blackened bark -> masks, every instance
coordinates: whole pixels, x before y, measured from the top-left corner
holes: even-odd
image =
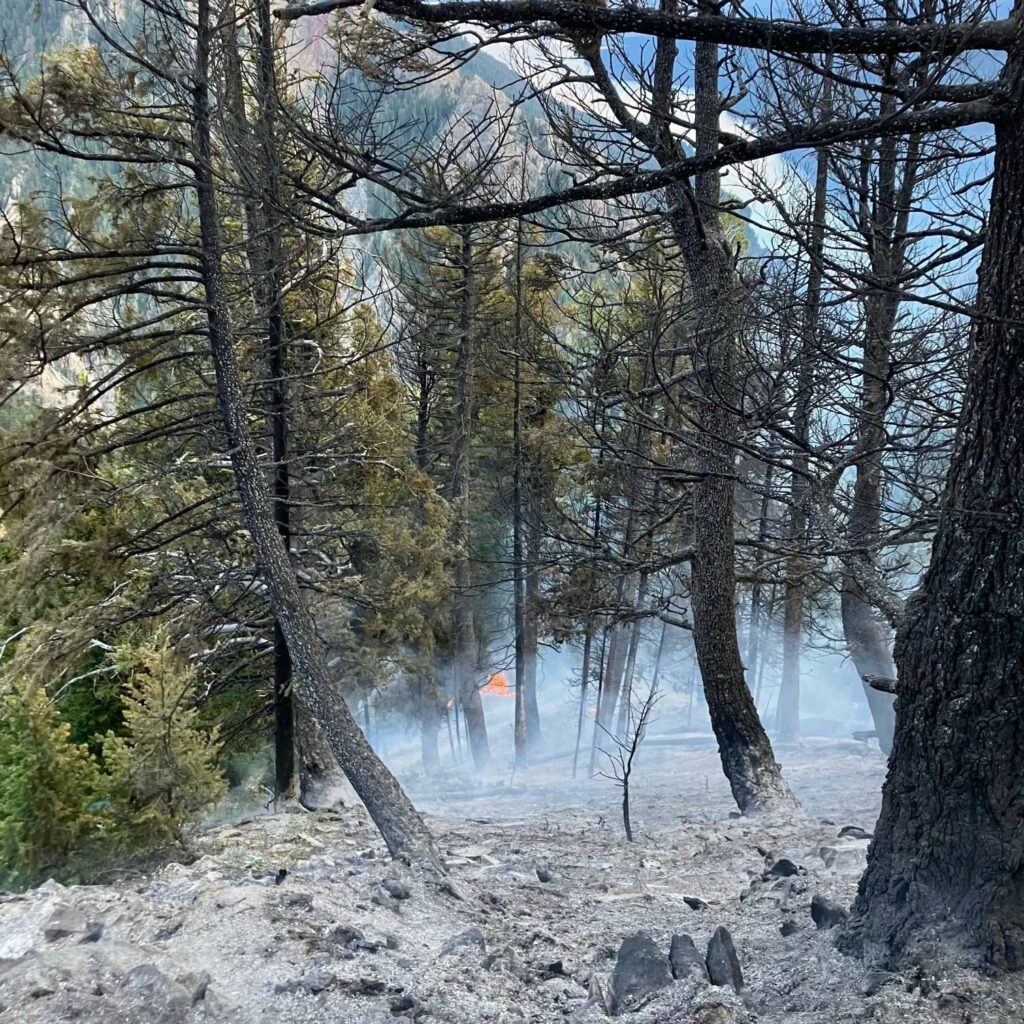
[[[517,224],[515,256],[515,302],[513,392],[513,577],[515,698],[514,721],[514,750],[516,767],[524,767],[527,762],[526,656],[526,590],[524,574],[525,547],[524,543],[522,407],[522,385],[521,376],[523,316],[522,299],[522,221]]]
[[[196,194],[201,238],[201,274],[205,292],[209,344],[215,372],[218,403],[230,448],[230,456],[243,513],[253,544],[256,567],[266,585],[272,609],[284,634],[295,670],[302,683],[302,701],[319,722],[336,757],[371,816],[394,857],[424,864],[438,873],[444,870],[430,833],[394,777],[371,748],[329,677],[323,648],[274,518],[272,502],[259,461],[256,445],[247,420],[241,374],[232,340],[222,281],[222,256],[213,165],[209,84],[212,33],[210,0],[198,0],[192,118]]]
[[[436,771],[440,764],[438,744],[438,735],[440,727],[440,717],[436,682],[432,674],[424,674],[419,678],[417,686],[420,708],[421,757],[424,769],[429,773]]]
[[[717,173],[699,174],[693,189],[681,184],[668,189],[671,227],[683,255],[690,284],[694,323],[694,371],[697,435],[694,467],[701,478],[694,488],[693,509],[694,555],[691,580],[694,643],[709,711],[723,767],[740,811],[756,812],[793,804],[746,683],[737,639],[735,610],[734,494],[735,488],[734,454],[738,438],[736,318],[743,300],[731,255],[719,223],[720,182]],[[696,151],[699,158],[718,148],[720,107],[718,87],[719,58],[716,44],[703,42],[695,46]],[[665,140],[657,156],[662,166],[679,155],[675,141]],[[675,45],[659,40],[659,49],[663,48]]]
[[[456,406],[451,448],[450,495],[453,511],[452,541],[454,562],[453,569],[453,626],[455,653],[456,688],[474,762],[478,769],[484,769],[490,761],[489,741],[478,679],[478,651],[472,603],[472,572],[470,560],[470,449],[474,411],[474,316],[477,302],[472,229],[464,228],[461,232],[460,262],[461,286],[459,322],[459,345],[456,370]]]
[[[992,195],[971,340],[971,363],[955,449],[929,568],[897,631],[895,658],[900,677],[896,731],[881,813],[844,945],[901,956],[922,933],[945,932],[953,941],[979,947],[991,964],[1010,969],[1024,967],[1024,879],[1021,838],[1024,811],[1024,629],[1020,628],[1024,609],[1024,259],[1024,40],[1019,36],[1001,77],[1007,98],[1004,116],[997,123]]]

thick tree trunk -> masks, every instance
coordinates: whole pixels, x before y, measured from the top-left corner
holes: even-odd
[[[515,310],[513,388],[513,496],[512,507],[513,529],[513,603],[514,637],[515,703],[514,714],[514,762],[516,767],[525,767],[527,762],[526,631],[526,585],[524,575],[525,546],[524,542],[522,408],[521,358],[523,320],[522,309],[522,221],[517,222],[517,234],[515,254]]]
[[[451,449],[451,477],[450,496],[453,508],[452,544],[454,554],[453,577],[453,626],[455,654],[456,687],[472,755],[478,769],[485,769],[490,759],[489,743],[478,677],[478,651],[472,603],[472,572],[470,560],[470,447],[474,409],[474,354],[473,319],[476,303],[476,289],[472,229],[463,228],[460,264],[462,294],[460,303],[458,360],[456,370],[456,397],[455,420]]]
[[[301,700],[319,722],[336,757],[371,816],[394,857],[425,864],[437,872],[444,869],[430,833],[394,777],[369,746],[341,696],[335,690],[327,668],[323,649],[274,518],[273,507],[246,414],[241,375],[231,336],[222,281],[222,256],[213,168],[209,90],[211,33],[209,0],[198,0],[196,48],[193,93],[193,136],[196,193],[201,235],[201,271],[205,292],[210,350],[215,372],[218,402],[230,449],[230,455],[240,502],[252,542],[257,569],[266,586],[274,615],[281,625],[297,676],[302,681]]]
[[[441,766],[438,746],[438,735],[440,727],[440,719],[436,681],[432,675],[426,674],[419,677],[417,685],[420,709],[421,760],[426,773],[434,773]]]
[[[524,687],[527,746],[529,751],[538,751],[543,745],[543,736],[537,694],[537,678],[539,639],[537,610],[540,598],[540,576],[539,572],[540,548],[540,535],[535,522],[536,509],[532,502],[529,515],[525,524],[526,553],[524,612]]]
[[[736,631],[734,521],[736,414],[736,320],[740,297],[736,274],[718,221],[719,181],[717,173],[700,175],[691,196],[681,186],[668,189],[672,227],[686,264],[695,319],[694,373],[698,436],[693,466],[701,478],[694,487],[693,512],[694,557],[691,580],[694,642],[708,707],[724,771],[741,812],[754,812],[792,805],[793,799],[781,774],[744,677]],[[710,42],[695,44],[695,95],[698,156],[718,148],[718,124],[720,113],[718,47]],[[675,143],[664,155],[677,153]]]
[[[948,935],[952,941],[977,946],[996,967],[1024,968],[1024,879],[1021,836],[1024,811],[1024,632],[1024,297],[1024,50],[1020,36],[1002,77],[1008,104],[997,129],[993,187],[972,337],[971,364],[957,441],[929,568],[898,629],[895,658],[899,673],[896,731],[881,813],[845,943],[898,957],[920,936]]]

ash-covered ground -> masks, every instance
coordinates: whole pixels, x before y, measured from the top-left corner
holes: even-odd
[[[363,809],[348,798],[343,809],[262,815],[211,829],[196,837],[197,860],[103,886],[65,887],[52,883],[0,903],[0,1022],[123,1024],[363,1024],[407,1019],[454,1024],[606,1020],[609,1008],[631,1022],[806,1024],[848,1022],[1024,1022],[1021,982],[959,971],[938,978],[919,969],[892,976],[835,951],[833,929],[816,927],[810,908],[815,895],[844,907],[851,903],[878,808],[884,766],[880,753],[852,741],[813,741],[778,754],[806,815],[795,820],[737,818],[710,739],[651,736],[634,781],[635,843],[625,842],[615,784],[601,778],[570,781],[566,758],[550,758],[514,776],[496,770],[486,784],[473,786],[456,771],[429,781],[409,770],[403,779],[439,839],[462,900],[390,862]],[[739,990],[708,982],[702,961],[710,938],[723,925],[731,934],[743,980]],[[675,980],[667,956],[673,934],[691,936],[700,955],[687,959],[681,940]],[[651,938],[632,942],[629,962],[613,977],[622,940],[642,932]]]

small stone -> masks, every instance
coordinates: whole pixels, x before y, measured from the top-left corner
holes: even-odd
[[[684,934],[672,934],[670,945],[669,959],[673,977],[678,980],[693,976],[699,981],[707,982],[708,976],[705,960],[696,948],[691,936]]]
[[[814,894],[811,903],[811,917],[819,930],[829,929],[845,922],[848,917],[848,912],[838,904],[819,894]]]
[[[873,834],[858,826],[854,825],[847,825],[840,829],[838,835],[840,838],[861,839],[870,840]]]
[[[407,994],[402,994],[393,998],[389,1004],[389,1008],[392,1015],[397,1016],[412,1016],[420,1005],[419,1001],[411,995]]]
[[[344,989],[352,995],[369,996],[374,996],[383,994],[386,986],[383,980],[377,978],[367,977],[361,977],[353,981],[344,982]]]
[[[284,868],[280,868],[275,875],[274,882],[275,885],[280,885],[284,882],[288,875],[288,871]]]
[[[391,897],[396,900],[408,900],[411,896],[411,891],[408,885],[399,879],[386,878],[379,883]]]
[[[548,883],[552,881],[552,876],[550,871],[546,867],[538,865],[535,869],[536,875],[538,879],[541,883]]]
[[[619,950],[611,981],[612,1013],[618,1015],[640,1007],[657,991],[671,983],[672,977],[669,960],[646,932],[639,932],[624,939]]]
[[[184,986],[172,980],[153,964],[141,964],[127,972],[123,980],[123,987],[130,990],[149,1006],[164,1006],[173,1010],[183,1010],[194,1005],[191,995]]]
[[[702,910],[708,908],[709,904],[701,898],[693,896],[683,896],[682,898],[684,903],[693,910]]]
[[[451,954],[464,949],[475,948],[486,951],[486,939],[480,930],[474,927],[451,937],[442,944],[440,951],[441,955]]]
[[[768,870],[767,874],[772,877],[781,878],[787,878],[799,874],[801,869],[791,860],[787,858],[779,858]]]
[[[876,994],[886,985],[894,980],[894,975],[889,972],[881,970],[871,970],[866,973],[861,985],[861,991],[866,996],[872,996]]]
[[[783,922],[780,928],[780,932],[782,936],[787,937],[796,933],[800,930],[798,923],[794,920],[790,919]]]
[[[735,947],[730,932],[723,926],[718,926],[709,943],[706,959],[708,974],[712,984],[718,986],[730,986],[737,992],[743,987],[743,977]]]
[[[43,937],[48,942],[53,942],[73,937],[82,942],[95,941],[102,935],[103,923],[88,921],[83,913],[72,907],[58,907],[49,917],[43,927]]]
[[[827,868],[841,874],[858,874],[863,871],[870,839],[864,838],[843,837],[845,838],[820,846],[818,853]]]
[[[188,992],[193,1005],[204,1000],[211,980],[209,973],[205,971],[191,972],[181,976],[176,981]]]
[[[335,946],[346,947],[365,938],[364,933],[359,929],[349,924],[338,924],[333,927],[324,938],[324,942],[329,945]]]

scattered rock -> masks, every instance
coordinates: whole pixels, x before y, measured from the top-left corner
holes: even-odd
[[[191,993],[182,985],[167,976],[153,964],[142,964],[131,969],[124,977],[122,983],[124,989],[128,990],[151,1007],[157,1006],[173,1010],[184,1010],[194,1005]]]
[[[567,976],[564,968],[564,964],[562,960],[557,960],[544,965],[541,969],[540,973],[543,978],[547,979],[560,977],[563,978]]]
[[[365,938],[364,933],[358,928],[352,925],[343,923],[333,926],[324,937],[324,944],[329,946],[346,947]]]
[[[838,873],[845,874],[858,874],[864,870],[869,842],[869,838],[845,838],[819,847],[818,853],[826,867]]]
[[[389,878],[385,878],[380,883],[386,892],[395,900],[408,900],[411,896],[411,891],[408,885],[401,880]]]
[[[787,858],[780,858],[768,869],[767,874],[769,877],[782,878],[790,877],[799,874],[801,870],[793,861]]]
[[[389,1007],[390,1011],[393,1016],[403,1016],[415,1018],[423,1013],[424,1009],[420,1001],[410,994],[401,994],[390,1000]]]
[[[866,973],[861,985],[861,991],[866,996],[872,996],[876,994],[886,985],[893,981],[895,977],[892,973],[882,970],[871,970]]]
[[[785,937],[795,934],[800,930],[798,923],[795,920],[789,919],[782,923],[780,930],[781,935]]]
[[[819,894],[814,894],[811,903],[811,917],[819,930],[829,929],[845,922],[848,918],[848,911],[836,903]]]
[[[284,868],[280,868],[277,872],[275,876],[274,881],[275,885],[281,885],[288,876],[288,871]]]
[[[871,833],[860,827],[855,825],[847,825],[840,829],[838,835],[840,838],[861,839],[869,840],[873,837]]]
[[[647,933],[639,932],[624,939],[619,950],[611,981],[611,1009],[615,1016],[642,1006],[654,992],[672,983],[672,975],[668,959]]]
[[[302,977],[275,984],[274,989],[275,994],[291,994],[306,993],[312,995],[316,995],[332,987],[336,980],[335,976],[327,970],[318,969],[307,972]]]
[[[103,934],[103,922],[90,921],[78,910],[71,907],[63,906],[55,909],[43,926],[43,937],[48,942],[53,942],[68,938],[74,938],[80,942],[96,942]]]
[[[539,865],[535,867],[536,876],[541,883],[548,883],[552,881],[552,874],[545,866]]]
[[[361,977],[354,980],[344,982],[342,987],[349,994],[360,996],[374,996],[383,994],[385,990],[385,982],[381,979],[370,977]]]
[[[192,1005],[204,1000],[208,990],[211,978],[207,971],[191,972],[179,977],[177,981],[188,992]]]
[[[443,943],[440,950],[441,955],[451,954],[465,949],[474,948],[485,951],[487,945],[485,937],[479,929],[474,927],[453,936]]]
[[[669,957],[672,974],[674,978],[678,980],[692,976],[700,981],[707,982],[708,976],[705,959],[696,948],[692,938],[685,934],[673,934],[671,938]]]
[[[730,932],[723,926],[718,926],[709,943],[706,960],[708,974],[712,984],[719,986],[730,986],[737,992],[743,987],[743,977],[735,947]]]
[[[708,908],[709,904],[701,898],[692,896],[683,896],[682,898],[684,903],[693,910],[702,910]]]

